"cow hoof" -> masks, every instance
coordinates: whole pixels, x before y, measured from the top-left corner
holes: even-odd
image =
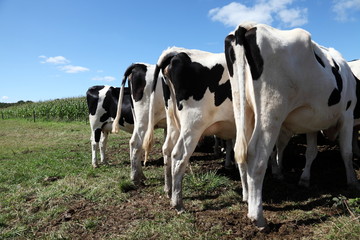
[[[185,212],[185,208],[184,208],[183,204],[175,204],[171,203],[172,208],[174,208],[178,214],[183,214],[181,213]]]
[[[302,187],[309,188],[310,184],[310,181],[308,180],[300,179],[299,184],[298,182],[298,186]]]
[[[269,233],[270,231],[270,229],[268,225],[264,226],[266,227],[258,227],[256,228],[260,231],[259,232],[265,233]]]
[[[270,230],[269,226],[267,225],[267,221],[265,219],[261,220],[255,220],[251,218],[250,218],[253,224],[255,224],[255,226],[259,231],[264,233],[268,233]]]
[[[132,181],[135,186],[139,186],[144,185],[144,180],[146,179],[141,179],[137,180],[134,180]]]
[[[181,206],[177,206],[179,207],[173,207],[176,211],[178,215],[179,215],[185,212],[185,208]]]
[[[98,168],[99,167],[98,164],[92,164],[93,168]]]

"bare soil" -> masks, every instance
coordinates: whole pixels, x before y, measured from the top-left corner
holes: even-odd
[[[257,230],[246,216],[247,210],[245,204],[241,203],[240,207],[236,210],[220,205],[201,209],[194,206],[187,206],[187,211],[195,216],[194,227],[204,232],[216,225],[222,226],[219,231],[232,233],[225,236],[221,239],[315,239],[314,226],[326,221],[331,217],[340,214],[339,210],[333,207],[333,196],[343,195],[347,197],[359,197],[359,193],[347,190],[344,164],[341,159],[338,146],[323,139],[319,141],[319,152],[317,158],[314,162],[311,173],[311,185],[309,189],[296,186],[305,163],[305,149],[306,145],[302,136],[292,139],[285,152],[284,163],[284,173],[285,179],[281,181],[272,178],[271,174],[267,173],[264,182],[263,192],[264,212],[269,224],[270,229],[269,233],[262,233]],[[175,215],[175,211],[170,208],[169,200],[162,193],[146,190],[152,186],[146,185],[130,192],[129,200],[120,205],[112,205],[100,206],[95,203],[81,199],[70,204],[67,210],[60,216],[50,222],[39,231],[39,235],[55,230],[64,222],[76,222],[96,216],[106,216],[106,221],[99,222],[90,232],[80,225],[71,227],[71,235],[76,239],[102,239],[112,233],[118,234],[127,231],[133,227],[140,221],[144,219],[151,220],[160,212],[171,212]],[[198,152],[191,158],[191,162],[200,165],[201,171],[217,170],[218,174],[224,175],[237,182],[239,187],[235,189],[241,196],[241,186],[238,170],[224,170],[223,161],[213,157],[209,152],[203,149],[202,152]],[[150,159],[150,167],[162,168],[162,159]],[[354,167],[360,180],[359,160],[355,158]],[[305,217],[286,217],[299,211]],[[199,201],[205,201],[207,197],[203,196]],[[213,192],[212,197],[219,196]],[[158,239],[157,235],[152,239]]]

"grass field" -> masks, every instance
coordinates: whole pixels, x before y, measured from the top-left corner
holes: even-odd
[[[130,168],[128,148],[129,134],[125,133],[110,136],[108,150],[110,165],[95,169],[91,168],[90,135],[90,127],[83,122],[53,122],[17,120],[0,120],[0,239],[359,239],[360,233],[358,193],[346,191],[342,183],[337,184],[336,178],[329,186],[315,180],[314,186],[309,189],[298,188],[296,184],[298,173],[291,171],[285,175],[288,182],[280,182],[267,177],[264,184],[264,203],[265,215],[269,221],[271,232],[267,234],[259,233],[246,217],[246,204],[241,202],[241,191],[237,171],[226,172],[222,167],[223,159],[215,159],[211,154],[197,154],[191,160],[192,172],[187,173],[184,182],[184,200],[187,212],[178,216],[169,206],[169,201],[163,192],[163,173],[161,155],[162,133],[158,131],[156,135],[156,145],[150,156],[149,165],[143,170],[147,178],[144,186],[136,189],[129,180]],[[327,171],[322,168],[320,172]]]

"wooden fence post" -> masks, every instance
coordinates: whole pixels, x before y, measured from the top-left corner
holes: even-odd
[[[35,110],[33,110],[33,120],[35,123],[36,119]]]

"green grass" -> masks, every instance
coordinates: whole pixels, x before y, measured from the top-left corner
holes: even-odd
[[[35,123],[21,120],[2,120],[0,130],[0,201],[1,205],[0,216],[0,227],[1,231],[0,240],[4,237],[24,236],[32,236],[34,229],[29,227],[29,223],[47,221],[62,212],[70,202],[79,198],[94,202],[105,203],[111,202],[116,203],[124,201],[127,197],[126,192],[120,191],[119,182],[128,179],[128,169],[122,169],[117,167],[93,169],[90,164],[91,160],[89,137],[90,133],[88,124],[82,123],[39,122]],[[119,141],[127,144],[129,134],[110,136],[109,149],[117,147]],[[118,157],[128,157],[128,153],[118,153]]]
[[[216,170],[204,171],[198,162],[191,162],[192,170],[185,175],[183,183],[184,202],[187,209],[185,214],[177,215],[170,205],[163,191],[163,167],[152,162],[143,170],[147,178],[145,185],[137,189],[130,180],[130,167],[128,145],[130,134],[124,133],[109,136],[108,151],[110,165],[95,169],[91,166],[90,135],[90,126],[82,122],[49,122],[45,121],[33,122],[25,120],[0,120],[0,239],[76,239],[84,237],[97,239],[243,239],[233,233],[237,231],[249,231],[251,225],[246,218],[246,205],[240,201],[241,197],[240,183],[220,174]],[[355,239],[360,235],[359,210],[359,198],[351,199],[340,197],[327,205],[335,204],[334,210],[319,208],[308,209],[304,207],[317,200],[309,198],[300,202],[289,200],[283,201],[281,206],[274,204],[266,204],[272,206],[278,206],[281,211],[265,211],[269,219],[276,224],[283,224],[321,219],[303,226],[310,230],[311,234],[307,239]],[[151,155],[152,161],[161,158],[162,131],[156,131],[156,146]],[[229,223],[243,225],[225,228],[224,224]],[[332,199],[332,195],[325,195],[323,199]],[[351,212],[342,204],[345,200]],[[328,211],[336,211],[334,215],[329,215]],[[255,232],[250,238],[257,237]]]

